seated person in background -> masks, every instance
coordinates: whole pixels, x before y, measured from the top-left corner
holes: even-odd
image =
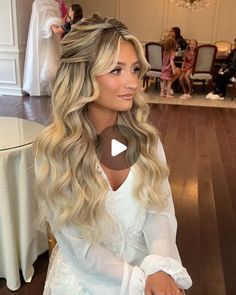
[[[164,46],[163,57],[162,67],[161,76],[161,91],[160,96],[162,97],[166,96],[167,97],[174,97],[171,93],[171,87],[174,81],[179,77],[180,73],[180,69],[176,67],[174,62],[175,56],[175,54],[176,42],[174,38],[168,38]]]
[[[186,99],[191,98],[191,86],[190,75],[192,72],[193,66],[195,61],[197,48],[198,47],[198,43],[196,40],[192,39],[193,40],[190,40],[186,50],[184,53],[183,57],[183,61],[181,69],[181,74],[179,78],[179,81],[184,93],[180,98],[182,99]]]
[[[66,34],[71,31],[71,26],[81,20],[83,16],[83,12],[82,7],[78,4],[74,4],[70,6],[68,14],[66,21],[63,25],[59,26],[54,25],[52,28],[53,32],[57,34],[61,34],[62,36]]]
[[[215,78],[215,86],[214,91],[207,94],[206,98],[208,99],[219,100],[223,100],[225,95],[226,95],[226,89],[227,85],[230,81],[230,79],[234,77],[236,73],[236,49],[235,49],[228,55],[226,63],[222,65],[221,69],[220,69]]]
[[[182,37],[181,32],[179,27],[172,27],[170,33],[170,37],[174,38],[176,42],[176,51],[182,51],[186,49],[187,47],[187,41]]]

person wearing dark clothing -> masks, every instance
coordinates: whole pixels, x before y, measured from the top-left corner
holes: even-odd
[[[186,49],[187,47],[187,41],[185,40],[181,34],[180,28],[178,27],[172,27],[170,32],[170,36],[175,39],[177,45],[176,47],[176,51],[182,51]]]
[[[206,97],[208,99],[219,100],[223,100],[225,95],[226,95],[226,89],[227,85],[230,81],[230,79],[236,75],[236,49],[234,49],[228,56],[226,63],[223,64],[220,69],[215,78],[215,86],[214,91],[209,93]]]
[[[76,23],[82,19],[83,15],[82,7],[78,4],[74,4],[70,7],[68,15],[69,21],[68,21],[63,25],[61,26],[64,31],[65,34],[69,32],[70,32],[71,28],[72,25]]]
[[[67,20],[63,25],[59,26],[53,26],[52,28],[53,32],[57,34],[61,34],[63,36],[68,33],[70,32],[71,28],[72,25],[78,22],[82,19],[83,15],[83,11],[81,6],[78,4],[72,4],[69,9]]]

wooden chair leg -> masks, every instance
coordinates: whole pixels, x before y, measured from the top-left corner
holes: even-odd
[[[148,89],[149,77],[150,76],[146,76],[145,85],[146,83],[145,87],[145,91],[149,90]]]
[[[158,83],[158,78],[155,78],[155,89],[157,89]]]
[[[205,92],[205,80],[203,80],[202,87],[202,91]]]
[[[146,80],[147,77],[145,75],[143,78],[143,88],[145,88],[145,84]]]

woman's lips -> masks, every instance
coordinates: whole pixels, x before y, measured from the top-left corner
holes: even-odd
[[[128,94],[118,95],[118,97],[126,100],[130,100],[133,99],[134,94],[132,93],[126,93]]]

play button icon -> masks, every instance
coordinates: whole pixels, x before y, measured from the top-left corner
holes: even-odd
[[[114,157],[121,153],[127,149],[127,146],[123,144],[115,139],[112,139],[111,142],[111,155]]]
[[[136,162],[139,157],[140,153],[140,141],[136,133],[130,128],[123,125],[115,125],[109,127],[105,129],[98,135],[97,139],[97,143],[96,150],[97,156],[102,165],[103,165],[110,169],[117,170],[122,170],[132,166]]]

